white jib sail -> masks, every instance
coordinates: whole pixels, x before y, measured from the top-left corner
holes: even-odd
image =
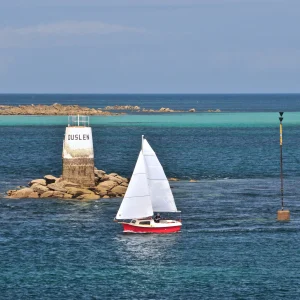
[[[140,153],[132,176],[127,190],[124,197],[117,214],[115,219],[126,219],[143,218],[148,217],[153,215],[153,211],[150,196],[149,188],[146,171],[146,167],[144,157],[142,151]]]
[[[143,144],[142,149],[146,164],[148,179],[150,190],[150,194],[153,210],[157,212],[177,212],[177,208],[174,199],[168,180],[160,163],[155,153],[149,144],[146,139],[143,139]]]

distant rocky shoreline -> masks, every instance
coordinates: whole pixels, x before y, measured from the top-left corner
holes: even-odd
[[[27,105],[12,106],[4,105],[0,105],[0,115],[86,115],[93,116],[97,115],[102,116],[108,116],[124,114],[128,111],[140,113],[170,113],[189,112],[191,113],[196,112],[196,108],[192,108],[187,111],[181,110],[175,110],[168,108],[163,107],[157,110],[153,109],[148,109],[142,108],[138,106],[124,105],[107,106],[103,109],[99,108],[98,109],[79,106],[80,105],[64,105],[57,103],[51,105],[33,105],[35,104]],[[215,110],[209,110],[205,112],[221,112],[220,108]]]
[[[30,181],[27,187],[21,187],[18,189],[6,191],[7,198],[56,198],[68,200],[74,199],[81,200],[97,200],[101,198],[106,198],[123,197],[128,187],[129,179],[123,177],[115,173],[106,174],[106,172],[95,168],[94,172],[95,176],[95,187],[83,187],[78,184],[66,181],[51,175],[47,175],[42,179],[37,179]]]
[[[117,111],[115,110],[126,111],[140,112],[151,113],[162,113],[181,112],[185,112],[187,111],[181,110],[175,110],[168,108],[163,107],[159,109],[155,110],[156,109],[148,109],[142,108],[138,106],[124,105],[117,105],[113,106],[107,106],[102,110],[109,111]],[[193,109],[192,109],[188,111],[191,112],[195,112],[197,110]],[[191,111],[194,110],[196,110],[195,111]]]
[[[56,103],[52,105],[33,105],[35,104],[28,105],[10,106],[4,105],[0,105],[0,115],[79,115],[90,115],[88,116],[97,115],[102,115],[106,116],[115,115],[119,115],[119,113],[113,113],[99,109],[84,107],[77,105],[63,105]]]
[[[141,108],[140,106],[122,105],[117,105],[113,106],[107,106],[102,110],[109,111],[117,111],[115,110],[122,111],[131,111],[136,112],[155,113],[163,113],[182,112],[196,112],[196,109],[194,108],[189,109],[188,111],[182,110],[174,110],[169,108],[161,107],[160,109],[154,110],[156,109],[151,109]],[[207,112],[221,112],[221,110],[219,109],[214,110],[211,109],[206,111]]]

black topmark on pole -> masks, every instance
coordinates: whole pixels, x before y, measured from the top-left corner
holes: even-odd
[[[279,112],[280,116],[279,118],[280,122],[280,168],[281,186],[281,205],[282,211],[284,208],[284,202],[283,185],[283,163],[282,146],[282,125],[283,117],[282,117],[284,112]]]

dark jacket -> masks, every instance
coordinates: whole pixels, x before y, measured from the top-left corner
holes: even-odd
[[[154,218],[154,222],[159,223],[161,218],[160,216],[156,215]]]

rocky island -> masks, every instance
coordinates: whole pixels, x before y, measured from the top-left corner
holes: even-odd
[[[57,103],[52,104],[54,105],[33,105],[35,104],[27,105],[12,106],[6,105],[0,105],[0,115],[48,115],[52,116],[57,115],[76,115],[99,116],[109,116],[116,115],[125,114],[125,111],[140,113],[177,113],[188,112],[192,113],[196,112],[196,108],[192,108],[186,111],[182,110],[176,110],[166,107],[162,107],[159,109],[150,109],[142,108],[138,106],[125,105],[121,105],[107,106],[103,109],[99,108],[93,108],[85,107],[77,105],[64,105]],[[209,110],[206,112],[221,112],[220,108],[215,110]]]
[[[77,105],[63,105],[56,103],[52,105],[33,105],[35,104],[27,105],[12,106],[4,105],[0,105],[0,115],[79,115],[89,115],[87,116],[100,115],[106,116],[115,115],[119,115],[119,113],[114,113],[106,111],[99,109],[84,107]]]
[[[83,200],[96,200],[103,198],[123,197],[128,187],[129,179],[123,177],[115,173],[106,174],[106,172],[95,168],[94,172],[95,176],[95,187],[83,187],[78,184],[66,181],[65,181],[60,177],[58,178],[51,175],[47,175],[43,178],[30,181],[27,187],[21,187],[18,189],[6,191],[7,198],[56,198],[68,200],[72,199]]]
[[[187,111],[181,110],[175,110],[168,108],[161,107],[160,109],[154,110],[156,109],[151,109],[141,108],[140,106],[122,105],[117,105],[113,106],[107,106],[102,110],[109,111],[118,111],[116,110],[125,111],[139,112],[152,113],[161,113],[180,112],[185,112]],[[190,109],[189,111],[191,111]]]
[[[186,111],[184,110],[176,110],[169,108],[162,107],[159,109],[151,109],[141,108],[140,106],[122,105],[115,105],[113,106],[107,106],[102,110],[107,111],[128,111],[140,113],[140,112],[149,113],[169,113],[188,112],[192,112],[192,113],[196,112],[196,108],[192,108]],[[214,109],[210,109],[205,112],[221,112],[221,110],[220,109],[212,110]]]

